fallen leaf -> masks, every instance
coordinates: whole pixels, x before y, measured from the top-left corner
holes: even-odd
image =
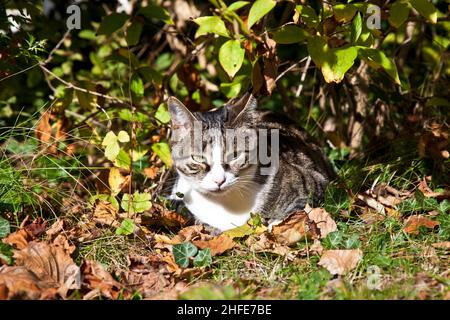
[[[356,267],[362,257],[362,251],[359,249],[348,249],[344,250],[325,250],[318,264],[319,265],[325,267],[331,274],[336,275],[344,275]]]
[[[320,208],[313,208],[308,214],[309,219],[315,222],[320,231],[320,238],[325,238],[328,234],[332,232],[337,231],[337,226],[335,222],[331,217],[329,213],[324,209]]]
[[[405,225],[403,229],[406,233],[410,233],[418,235],[419,233],[419,227],[423,226],[424,227],[432,229],[438,226],[440,222],[431,220],[421,215],[413,215],[415,216],[411,216],[406,220]]]
[[[51,238],[62,231],[63,231],[64,225],[64,220],[60,219],[56,219],[58,220],[46,231],[46,235]]]
[[[145,168],[144,171],[143,170],[145,176],[152,180],[156,178],[159,171],[159,168],[155,166],[151,166],[153,167]]]
[[[230,237],[224,234],[222,234],[209,240],[201,240],[193,241],[194,245],[201,249],[209,248],[211,250],[211,254],[212,256],[219,255],[223,253],[228,250],[233,249],[236,244]]]
[[[123,286],[113,278],[111,274],[104,269],[99,263],[91,261],[85,261],[81,267],[83,276],[83,285],[87,287],[90,291],[82,299],[87,300],[102,296],[111,299],[117,299],[121,290],[122,290]]]
[[[45,221],[41,218],[39,217],[32,222],[28,224],[24,225],[23,229],[34,239],[37,238],[45,232],[47,225],[47,221]]]
[[[43,242],[31,241],[25,247],[19,250],[15,250],[14,255],[16,266],[12,267],[5,267],[0,269],[0,286],[6,294],[7,298],[14,298],[18,296],[31,299],[43,299],[53,297],[58,294],[65,299],[68,290],[73,289],[80,289],[81,281],[80,269],[73,261],[68,252],[60,246]]]
[[[432,245],[434,248],[443,249],[449,250],[450,248],[450,241],[446,241],[442,242],[434,243]]]
[[[2,240],[5,243],[14,247],[18,249],[22,249],[26,247],[28,243],[28,242],[32,240],[31,236],[23,229],[22,229],[10,234]]]
[[[95,205],[93,213],[93,220],[97,223],[102,224],[100,225],[112,226],[116,228],[120,227],[120,224],[117,218],[117,209],[110,203],[106,201],[101,200],[97,200]]]
[[[287,245],[292,245],[303,239],[307,236],[317,236],[314,231],[310,226],[311,221],[309,219],[307,214],[303,211],[297,211],[292,214],[280,223],[272,227],[272,233],[275,238],[277,242]]]
[[[290,254],[292,250],[288,247],[280,244],[276,242],[271,238],[269,233],[264,233],[260,235],[253,237],[249,237],[246,242],[246,244],[252,251],[259,252],[267,252],[275,254],[282,256],[286,256]]]
[[[121,282],[125,284],[131,292],[137,291],[141,293],[142,297],[146,299],[151,298],[156,295],[160,294],[164,291],[169,289],[170,282],[157,270],[151,269],[149,270],[139,270],[139,272],[127,271],[122,271],[120,276],[121,278]]]
[[[145,213],[141,217],[142,221],[142,225],[149,227],[165,227],[169,229],[175,229],[184,226],[189,222],[188,219],[174,211],[168,210],[164,206],[154,203],[150,211]]]

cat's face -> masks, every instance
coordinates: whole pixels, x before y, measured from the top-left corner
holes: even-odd
[[[174,98],[170,98],[168,102],[172,121],[171,149],[175,167],[179,174],[191,183],[192,188],[204,194],[215,196],[221,196],[232,190],[243,188],[253,180],[258,167],[253,156],[257,147],[257,141],[255,131],[253,127],[253,113],[257,103],[253,96],[246,96],[234,105],[227,105],[215,111],[204,113],[190,113],[182,103]]]

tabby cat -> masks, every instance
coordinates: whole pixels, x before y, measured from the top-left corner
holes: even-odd
[[[218,109],[203,113],[198,112],[192,113],[176,98],[169,97],[168,106],[171,115],[172,133],[170,142],[175,176],[171,183],[170,200],[181,201],[198,222],[208,225],[220,231],[224,231],[244,224],[250,217],[250,213],[259,213],[266,224],[276,223],[289,215],[293,211],[304,208],[307,203],[314,205],[323,197],[326,186],[336,176],[321,149],[304,130],[300,129],[288,119],[270,112],[257,110],[257,99],[248,93],[236,102],[231,102]]]

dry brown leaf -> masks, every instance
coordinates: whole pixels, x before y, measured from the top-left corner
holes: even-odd
[[[432,229],[438,226],[440,222],[431,220],[421,215],[413,215],[415,216],[411,216],[406,220],[405,225],[403,229],[406,233],[410,233],[418,235],[419,233],[419,227],[423,226],[424,227]]]
[[[33,239],[37,238],[45,232],[47,225],[47,221],[45,221],[41,218],[39,217],[32,222],[24,225],[23,228]]]
[[[27,243],[26,247],[20,250],[15,250],[14,255],[16,266],[12,267],[4,267],[0,269],[0,286],[2,293],[7,299],[21,297],[31,299],[41,299],[52,298],[59,294],[62,298],[66,297],[68,289],[80,289],[80,270],[70,257],[68,252],[58,245],[32,241]]]
[[[450,248],[450,241],[447,241],[443,242],[434,243],[431,245],[435,248],[441,249],[445,249],[449,250]]]
[[[362,257],[362,251],[359,249],[348,249],[344,250],[325,250],[318,264],[324,267],[332,274],[344,275],[356,267]]]
[[[123,283],[129,288],[131,292],[137,291],[141,293],[143,297],[148,299],[169,289],[170,282],[157,270],[139,270],[139,272],[127,271],[123,271],[121,274],[122,283]]]
[[[87,300],[102,296],[111,299],[117,299],[121,290],[124,287],[112,277],[110,273],[105,270],[99,263],[91,261],[85,261],[81,267],[83,275],[83,285],[92,290],[86,294],[82,299]]]
[[[168,210],[164,206],[154,203],[152,207],[149,212],[147,212],[141,216],[142,219],[141,224],[148,227],[165,227],[171,229],[176,229],[186,225],[188,223],[188,219],[174,211]]]
[[[145,176],[152,180],[156,178],[159,171],[159,168],[155,166],[151,166],[153,167],[145,168],[144,171],[143,170]]]
[[[120,224],[117,217],[117,209],[113,207],[111,203],[105,201],[99,200],[97,200],[95,205],[93,215],[93,220],[97,223],[108,226],[112,226],[116,228],[120,227]]]
[[[219,255],[233,248],[236,244],[231,238],[224,234],[215,237],[209,240],[201,240],[193,241],[194,245],[201,249],[210,248],[212,256]]]
[[[310,220],[314,221],[320,232],[320,238],[325,238],[328,234],[332,232],[337,231],[337,226],[335,222],[330,215],[325,209],[319,208],[313,208],[309,213],[308,211],[308,216]]]
[[[22,249],[26,247],[28,243],[28,242],[32,240],[32,237],[23,229],[19,229],[19,230],[8,235],[2,240],[5,243],[14,247],[18,249]]]
[[[46,235],[51,238],[62,231],[63,231],[64,225],[64,220],[60,219],[56,219],[58,220],[46,231]]]
[[[246,244],[252,251],[259,252],[266,252],[273,253],[278,255],[285,256],[289,255],[293,251],[289,247],[280,244],[272,240],[269,233],[264,233],[258,236],[249,237],[246,242]]]
[[[272,233],[275,238],[277,242],[287,245],[292,245],[296,243],[307,236],[316,237],[318,236],[315,223],[314,221],[310,221],[307,214],[303,211],[297,211],[292,214],[279,224],[272,227]]]

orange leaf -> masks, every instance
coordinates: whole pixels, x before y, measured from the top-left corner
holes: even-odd
[[[431,220],[423,216],[419,215],[415,215],[408,218],[405,223],[404,230],[406,233],[410,233],[418,235],[419,233],[419,227],[423,226],[424,227],[432,229],[438,226],[439,222]]]

